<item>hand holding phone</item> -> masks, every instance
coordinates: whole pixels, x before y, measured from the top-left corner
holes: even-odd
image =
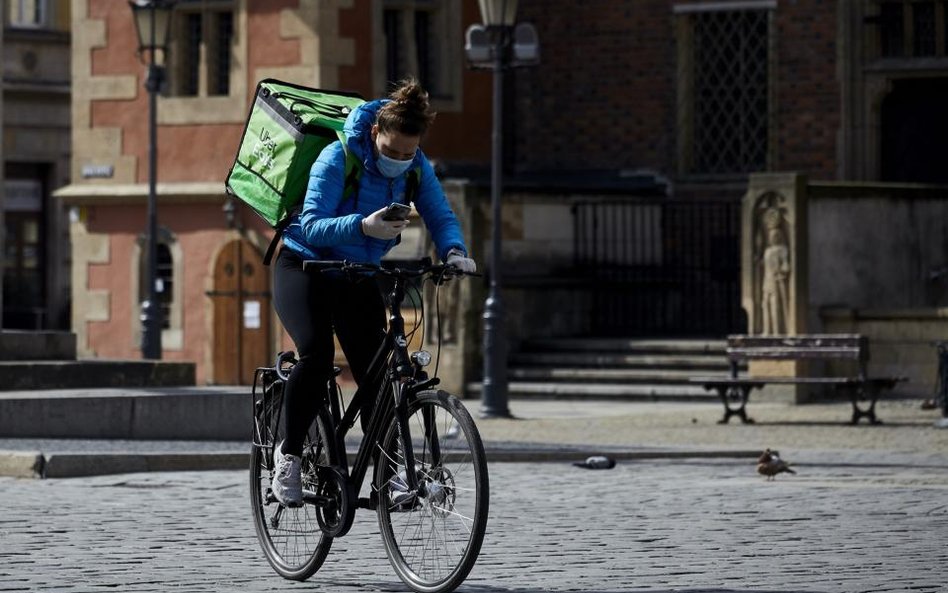
[[[407,205],[393,202],[385,210],[382,216],[382,220],[391,221],[408,220],[411,211],[411,207]]]
[[[407,218],[411,207],[394,203],[390,206],[381,208],[364,218],[361,223],[362,232],[367,236],[384,240],[391,240],[398,236],[409,224]]]

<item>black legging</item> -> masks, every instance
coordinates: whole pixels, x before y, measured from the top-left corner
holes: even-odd
[[[334,352],[333,333],[334,329],[357,384],[361,386],[371,361],[384,338],[386,324],[384,303],[377,282],[371,277],[352,280],[347,277],[303,270],[301,258],[284,247],[279,253],[274,268],[274,308],[296,346],[299,361],[290,374],[285,390],[284,424],[286,437],[282,449],[285,454],[301,455],[305,437],[320,405],[327,400],[327,384],[332,375]],[[367,421],[374,398],[363,399],[361,411],[363,425]]]

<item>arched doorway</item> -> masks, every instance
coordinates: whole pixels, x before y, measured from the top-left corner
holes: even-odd
[[[948,183],[948,169],[945,165],[945,156],[948,147],[948,78],[918,78],[893,81],[892,91],[883,101],[881,109],[881,180],[895,182]]]
[[[270,345],[271,299],[269,274],[262,262],[262,255],[246,240],[238,239],[230,242],[219,252],[214,268],[214,289],[208,293],[213,303],[213,384],[252,384],[254,370],[269,363],[271,356]]]

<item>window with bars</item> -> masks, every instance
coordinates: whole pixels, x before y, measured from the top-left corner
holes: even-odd
[[[382,32],[384,36],[385,87],[390,89],[394,84],[408,76],[415,76],[434,99],[453,96],[450,58],[458,53],[450,45],[455,42],[450,30],[450,19],[454,18],[457,10],[449,0],[382,0]]]
[[[229,94],[232,49],[235,41],[233,5],[231,1],[185,0],[179,2],[176,9],[175,38],[172,50],[171,85],[171,95],[200,97],[209,96],[225,96]]]
[[[876,29],[869,34],[876,40],[875,58],[919,58],[948,56],[948,0],[885,0],[875,2],[875,14],[868,15],[865,22]]]
[[[719,7],[705,11],[703,5],[687,5],[693,9],[679,11],[679,156],[681,173],[697,175],[731,175],[767,170],[769,164],[771,47],[771,3],[760,3],[762,7],[736,10]]]

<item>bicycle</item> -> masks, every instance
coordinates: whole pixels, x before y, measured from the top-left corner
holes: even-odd
[[[389,329],[366,375],[381,381],[363,381],[363,385],[378,385],[373,412],[350,470],[344,437],[354,425],[368,387],[357,389],[347,407],[335,376],[329,380],[329,401],[320,408],[305,440],[302,458],[303,504],[298,507],[282,506],[269,489],[274,469],[273,450],[282,440],[283,387],[295,360],[292,352],[279,354],[275,366],[256,369],[253,390],[253,441],[250,472],[251,502],[256,533],[268,562],[277,573],[290,580],[306,580],[321,568],[335,537],[343,537],[351,528],[357,508],[375,510],[387,556],[399,579],[420,593],[447,593],[463,582],[476,562],[486,529],[489,501],[489,481],[484,447],[471,415],[455,396],[434,388],[440,380],[424,371],[432,357],[424,350],[410,354],[401,307],[410,279],[432,279],[437,286],[461,272],[450,266],[434,265],[426,258],[413,269],[336,261],[306,261],[303,269],[348,274],[375,274],[389,278],[393,285],[386,304],[389,311]],[[374,468],[369,497],[359,497],[370,463]]]

